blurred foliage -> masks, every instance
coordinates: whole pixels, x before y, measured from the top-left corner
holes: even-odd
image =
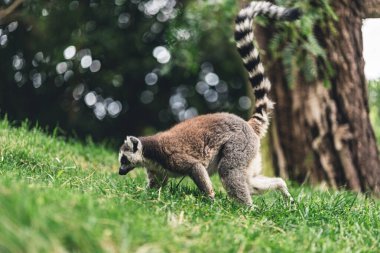
[[[231,45],[234,45],[233,36],[234,29],[233,22],[238,10],[235,1],[231,0],[225,0],[221,1],[189,1],[186,7],[170,25],[167,33],[169,46],[175,51],[178,62],[175,62],[189,70],[196,71],[199,67],[193,63],[200,62],[202,57],[207,57],[207,55],[219,48],[223,50],[231,50]],[[226,61],[225,54],[219,54],[214,57],[219,56],[219,60]],[[186,38],[186,33],[191,36],[191,40]]]
[[[369,91],[369,96],[370,116],[371,122],[376,136],[379,149],[380,149],[380,107],[379,109],[380,103],[380,80],[372,80],[374,81],[369,81],[368,85]]]
[[[334,71],[326,56],[326,52],[318,40],[318,36],[324,36],[321,31],[330,31],[332,37],[336,32],[334,25],[334,21],[338,18],[334,12],[330,5],[330,0],[323,0],[319,1],[311,0],[304,1],[288,0],[277,0],[276,3],[282,6],[295,6],[301,9],[303,14],[300,20],[291,24],[284,22],[273,23],[276,32],[271,40],[269,45],[271,56],[275,59],[280,59],[284,67],[288,85],[291,86],[297,81],[295,79],[300,73],[306,82],[311,82],[318,79],[323,80],[326,86],[330,86],[330,78],[334,75]]]
[[[62,1],[24,0],[22,5],[0,22],[0,116],[7,114],[10,120],[20,121],[26,118],[43,126],[59,126],[64,134],[83,137],[90,135],[96,140],[119,140],[127,134],[135,135],[150,134],[167,128],[177,122],[199,114],[218,111],[228,111],[246,118],[250,112],[251,100],[250,90],[245,80],[246,74],[235,48],[233,37],[234,18],[238,10],[238,4],[232,0],[183,1],[169,0],[106,0]],[[272,26],[277,30],[269,45],[273,57],[282,60],[290,86],[294,82],[294,77],[300,71],[307,82],[320,78],[329,86],[329,79],[334,73],[317,38],[322,33],[314,27],[327,27],[334,34],[333,22],[337,18],[329,4],[329,0],[314,1],[278,0],[279,5],[300,7],[304,14],[300,21],[293,23],[281,22],[273,23],[263,17],[258,20],[261,24]],[[0,0],[0,9],[8,8],[17,0]]]
[[[81,136],[92,135],[95,140],[123,138],[127,134],[139,135],[151,133],[167,128],[176,122],[203,113],[218,111],[228,111],[247,117],[251,104],[247,96],[247,87],[241,61],[237,54],[232,40],[233,18],[236,8],[233,0],[177,2],[170,0],[60,1],[26,1],[5,19],[0,26],[0,115],[7,114],[10,120],[20,120],[27,118],[44,126],[60,126],[64,134]],[[0,0],[0,9],[6,9],[16,1]]]

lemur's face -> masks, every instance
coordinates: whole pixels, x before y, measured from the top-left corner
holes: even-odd
[[[119,174],[121,175],[125,175],[132,170],[137,166],[141,165],[143,161],[142,149],[142,145],[141,141],[137,138],[132,136],[127,136],[125,140],[123,145],[120,147],[119,156],[119,161],[121,165],[119,170]]]

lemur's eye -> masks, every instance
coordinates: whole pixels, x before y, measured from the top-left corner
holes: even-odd
[[[124,156],[122,156],[120,161],[122,165],[123,164],[128,164],[129,162],[129,160]]]

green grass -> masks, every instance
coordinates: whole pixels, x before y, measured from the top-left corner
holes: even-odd
[[[286,205],[278,193],[270,193],[254,198],[255,208],[249,209],[239,206],[229,200],[220,186],[218,178],[213,178],[217,192],[215,203],[202,196],[191,182],[186,180],[177,187],[178,180],[160,191],[145,190],[144,174],[141,169],[125,177],[117,176],[117,153],[100,146],[91,143],[84,145],[54,137],[48,136],[35,129],[30,131],[25,127],[13,128],[5,121],[0,121],[0,252],[269,252],[378,252],[380,247],[380,204],[378,200],[344,191],[329,191],[301,186],[291,186],[290,190],[298,203],[291,206]]]

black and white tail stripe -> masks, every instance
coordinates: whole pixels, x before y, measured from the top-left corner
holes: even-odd
[[[254,1],[240,11],[235,22],[235,39],[237,48],[242,58],[244,65],[247,70],[249,75],[249,79],[251,83],[256,100],[255,105],[255,112],[249,122],[260,137],[264,136],[269,125],[269,120],[268,113],[273,107],[273,102],[269,99],[267,95],[270,90],[271,86],[270,82],[264,74],[264,68],[261,62],[258,50],[255,48],[253,43],[254,39],[253,27],[252,25],[254,17],[261,15],[274,19],[281,20],[289,20],[289,21],[297,19],[301,15],[299,9],[293,8],[288,9],[283,7],[277,6],[269,2],[261,1]]]

